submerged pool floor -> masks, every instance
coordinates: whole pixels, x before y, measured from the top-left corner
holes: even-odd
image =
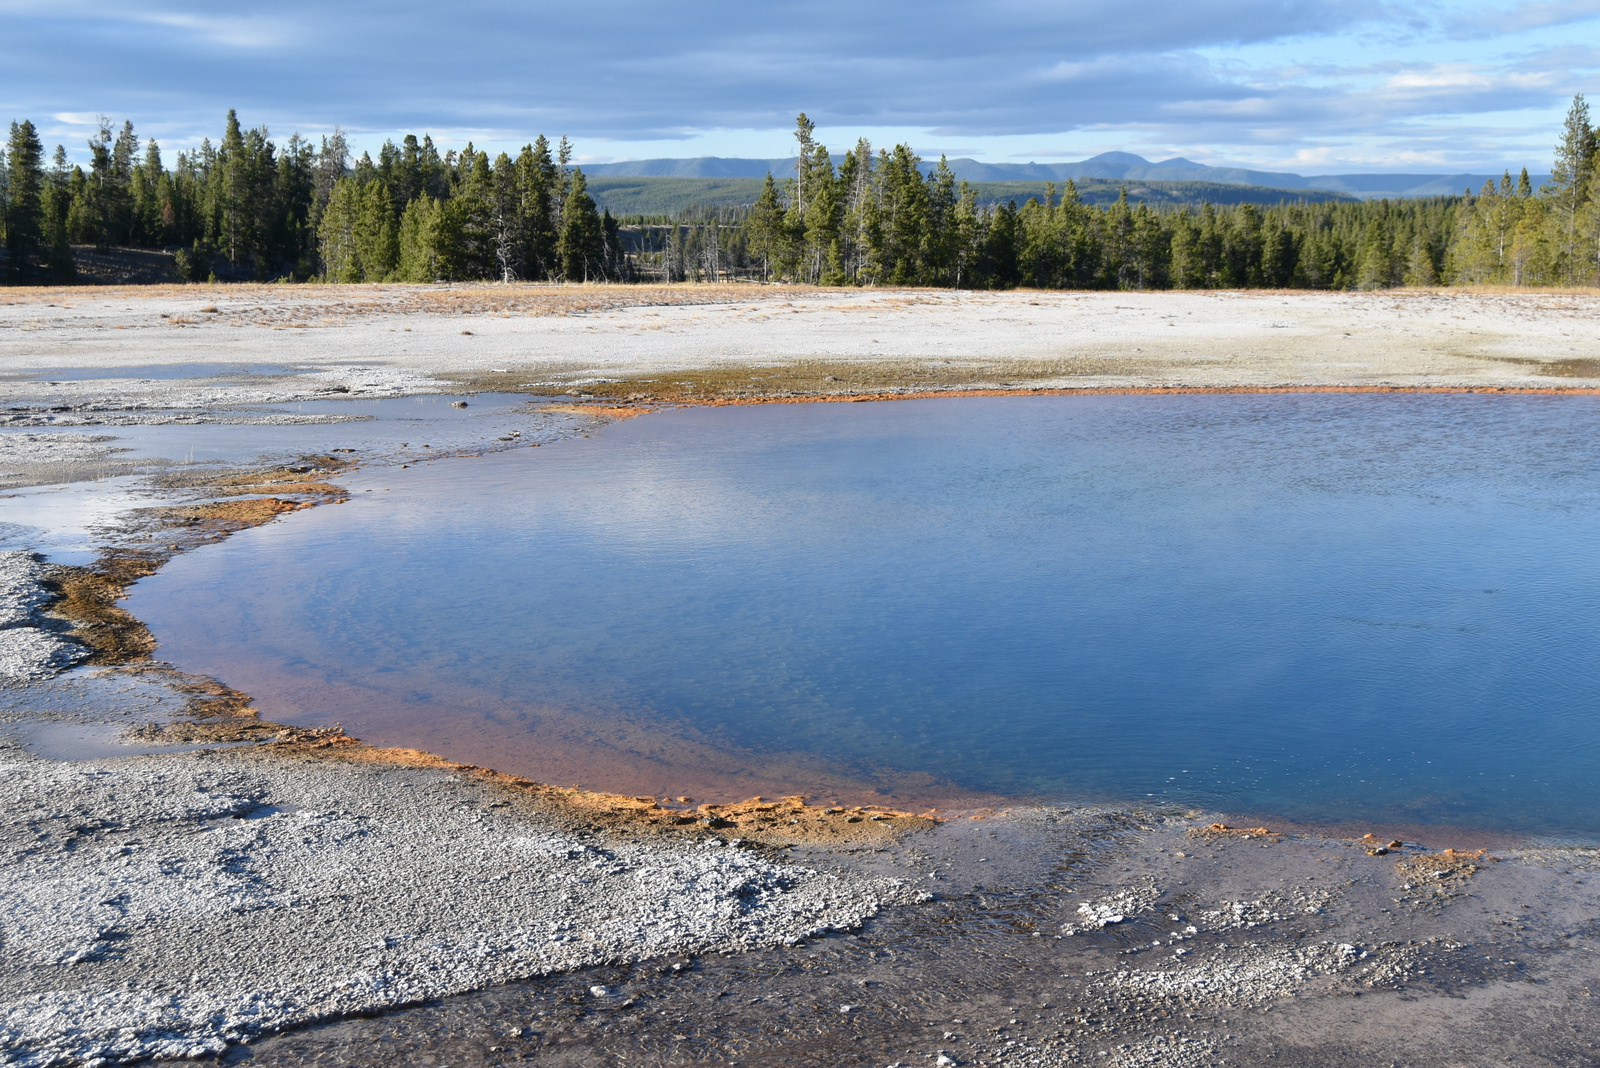
[[[331,723],[374,743],[413,746],[534,778],[640,794],[875,793],[916,803],[978,796],[1156,801],[1300,819],[1438,823],[1596,839],[1600,826],[1600,402],[1596,398],[1305,395],[979,398],[666,411],[551,446],[357,474],[350,505],[315,509],[181,558],[136,587],[129,608],[155,630],[163,658],[247,690],[271,720]]]

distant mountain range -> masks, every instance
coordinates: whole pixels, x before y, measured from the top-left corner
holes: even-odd
[[[1199,164],[1179,157],[1153,163],[1133,153],[1108,152],[1077,162],[1060,163],[992,164],[964,158],[947,161],[957,179],[975,183],[1030,181],[1063,183],[1066,179],[1141,182],[1198,182],[1292,190],[1320,190],[1368,199],[1455,195],[1469,188],[1476,192],[1487,179],[1499,180],[1499,175],[1476,174],[1378,173],[1303,176],[1298,174]],[[585,173],[597,177],[762,178],[769,172],[780,180],[794,172],[795,158],[763,159],[700,157],[683,159],[652,159],[583,166]],[[1548,180],[1548,175],[1531,175],[1535,187]],[[932,170],[937,162],[924,161],[923,170]]]
[[[621,218],[646,217],[658,219],[752,205],[759,197],[764,182],[764,178],[595,175],[588,179],[588,190],[600,207]],[[1285,189],[1214,182],[1081,179],[1075,180],[1080,200],[1093,206],[1108,207],[1125,192],[1130,201],[1156,208],[1197,207],[1206,202],[1218,207],[1248,203],[1266,206],[1286,202],[1357,202],[1353,195],[1327,190]],[[978,205],[990,205],[1044,198],[1045,181],[1035,179],[970,183]]]

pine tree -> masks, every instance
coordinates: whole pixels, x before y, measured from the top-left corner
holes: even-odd
[[[542,134],[530,145],[525,145],[516,162],[522,258],[528,277],[542,279],[551,277],[557,270],[555,250],[558,236],[556,210],[559,176],[559,169],[551,154],[548,140]]]
[[[1132,242],[1134,260],[1133,279],[1135,288],[1142,290],[1164,286],[1168,270],[1170,253],[1170,238],[1159,217],[1142,201],[1134,211]]]
[[[633,269],[624,245],[618,220],[606,209],[601,218],[602,239],[605,259],[604,274],[608,280],[623,282],[633,281]]]
[[[1263,227],[1261,246],[1262,250],[1260,273],[1261,284],[1271,288],[1286,288],[1293,284],[1295,264],[1297,257],[1291,232],[1274,219]]]
[[[841,271],[847,284],[871,283],[876,275],[871,253],[877,243],[876,234],[878,211],[873,189],[873,155],[870,142],[862,137],[841,165],[838,178],[840,190],[841,213],[838,233]]]
[[[805,217],[808,191],[806,187],[806,169],[811,159],[815,145],[814,136],[815,125],[803,111],[797,116],[794,136],[798,144],[797,163],[795,185],[795,194],[792,199],[795,211],[800,218]]]
[[[1589,195],[1579,215],[1578,244],[1578,254],[1574,257],[1572,265],[1576,284],[1593,285],[1600,281],[1600,224],[1600,181],[1591,181]]]
[[[491,195],[493,175],[486,152],[477,151],[470,141],[461,154],[455,157],[449,197],[445,201],[437,248],[443,277],[454,280],[499,277],[498,265],[494,250]]]
[[[8,190],[6,217],[6,239],[8,254],[8,273],[13,282],[32,277],[41,238],[42,222],[42,147],[32,121],[11,124],[7,150]]]
[[[1418,238],[1413,240],[1405,267],[1402,281],[1405,286],[1413,288],[1423,288],[1432,287],[1438,284],[1438,275],[1431,254],[1419,237]]]
[[[974,283],[973,276],[981,264],[981,247],[987,236],[987,229],[977,206],[975,193],[964,179],[960,185],[956,205],[952,215],[952,258],[951,267],[953,288],[971,287]]]
[[[392,195],[384,181],[376,180],[367,184],[361,191],[353,228],[353,235],[356,251],[358,281],[377,282],[389,280],[396,268],[399,255],[398,239],[393,211]]]
[[[874,257],[883,265],[884,280],[895,285],[914,285],[920,281],[922,272],[921,258],[927,227],[927,190],[919,168],[920,159],[906,143],[900,143],[892,153],[880,153],[877,166],[878,193],[881,213],[881,246]]]
[[[345,134],[337,126],[332,136],[323,136],[317,153],[310,220],[311,227],[319,227],[323,212],[331,197],[336,183],[347,175],[349,168],[349,150]]]
[[[320,240],[320,256],[323,267],[323,279],[329,282],[342,283],[360,282],[363,278],[357,229],[361,206],[361,187],[354,178],[346,177],[335,183],[322,214],[319,230]]]
[[[1171,283],[1174,288],[1189,289],[1203,283],[1205,273],[1200,263],[1198,235],[1189,211],[1183,211],[1175,215],[1170,243],[1170,273]]]
[[[43,234],[49,248],[45,255],[45,274],[52,283],[67,284],[73,282],[77,275],[75,259],[69,240],[67,221],[69,206],[66,180],[58,181],[52,176],[44,185],[41,200]]]
[[[1097,281],[1098,286],[1110,289],[1129,289],[1130,245],[1133,221],[1125,187],[1120,190],[1118,200],[1101,216],[1100,247],[1102,260]]]
[[[814,144],[809,157],[800,161],[801,184],[811,191],[809,203],[803,213],[798,213],[794,226],[797,243],[802,250],[802,280],[812,284],[819,282],[826,268],[826,261],[837,242],[841,201],[831,160],[825,146]]]
[[[113,244],[124,245],[130,242],[135,225],[134,210],[133,171],[140,144],[131,121],[125,121],[111,146],[110,182],[107,225],[109,239]]]
[[[399,253],[397,276],[399,281],[419,283],[433,282],[443,278],[439,250],[443,212],[439,201],[425,193],[407,205],[400,224],[398,237]]]
[[[1394,272],[1392,239],[1382,221],[1376,219],[1368,223],[1357,270],[1356,281],[1357,288],[1367,290],[1386,288],[1393,284],[1392,279]]]
[[[238,263],[244,247],[248,192],[244,161],[244,140],[235,109],[230,109],[227,115],[224,137],[218,153],[216,200],[220,224],[220,244],[227,259],[232,263]]]
[[[762,265],[763,280],[770,281],[773,275],[774,262],[779,258],[784,213],[773,177],[769,170],[766,176],[761,193],[752,208],[745,225],[752,254],[758,257]]]
[[[1575,97],[1566,117],[1561,137],[1556,146],[1550,181],[1543,191],[1556,219],[1558,270],[1564,283],[1574,284],[1589,273],[1580,232],[1580,217],[1588,200],[1596,166],[1597,132],[1589,123],[1590,111],[1582,94]]]
[[[161,158],[159,144],[153,139],[146,141],[144,159],[134,167],[131,185],[132,193],[132,223],[130,242],[141,245],[160,245],[168,243],[164,238],[163,207],[161,193],[165,171]]]
[[[932,285],[951,286],[956,285],[954,268],[958,239],[955,230],[955,210],[957,202],[957,184],[945,157],[941,155],[939,163],[926,179],[927,197],[926,235],[923,250],[923,283]],[[1010,255],[1015,273],[1015,242]]]
[[[6,221],[9,204],[10,182],[10,169],[7,160],[8,153],[4,150],[0,150],[0,246],[4,246],[6,239]]]
[[[984,250],[984,272],[991,288],[1004,289],[1014,288],[1019,281],[1018,260],[1018,211],[1014,201],[1009,201],[995,209],[989,225]]]
[[[593,200],[586,192],[586,181],[580,168],[573,168],[568,189],[563,201],[563,223],[558,251],[564,280],[588,282],[596,276],[603,278],[604,248],[604,231]]]

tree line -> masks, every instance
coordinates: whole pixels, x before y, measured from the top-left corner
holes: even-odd
[[[179,155],[169,171],[156,143],[104,123],[89,143],[89,167],[70,166],[60,146],[47,166],[32,123],[13,123],[0,177],[8,281],[70,281],[74,245],[169,247],[184,278],[380,281],[499,280],[605,281],[754,279],[808,284],[1077,289],[1248,288],[1368,289],[1446,284],[1593,285],[1600,281],[1600,180],[1596,180],[1597,132],[1581,95],[1568,111],[1548,183],[1535,191],[1525,170],[1456,197],[1350,203],[1212,206],[1157,210],[1124,197],[1104,208],[1086,205],[1070,181],[1017,204],[980,205],[968,183],[956,181],[943,158],[929,170],[908,144],[876,152],[864,139],[836,166],[806,115],[798,116],[796,172],[780,184],[770,173],[753,205],[662,220],[619,220],[597,208],[565,137],[554,148],[542,135],[514,157],[467,148],[440,154],[427,135],[353,159],[342,133],[312,143],[294,135],[279,148],[263,128],[244,130],[230,111],[222,140]]]
[[[130,122],[115,130],[105,121],[89,143],[89,166],[69,165],[65,148],[58,146],[48,165],[34,124],[14,121],[0,170],[0,218],[3,222],[8,282],[72,281],[72,245],[174,249],[178,273],[187,280],[223,279],[430,282],[438,280],[628,280],[615,219],[597,211],[565,138],[554,152],[542,136],[512,160],[473,149],[439,153],[428,136],[384,144],[376,162],[367,153],[353,160],[345,137],[337,132],[315,144],[294,135],[279,147],[264,127],[245,130],[230,110],[221,140],[178,155],[169,170],[154,139],[141,144]]]

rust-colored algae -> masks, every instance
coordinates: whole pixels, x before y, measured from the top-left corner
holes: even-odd
[[[705,406],[868,402],[912,399],[1039,396],[1158,395],[1410,394],[1596,395],[1600,389],[1593,386],[1286,383],[1257,385],[1183,385],[1186,365],[1179,363],[1156,366],[1111,354],[1042,359],[931,361],[910,358],[814,360],[807,359],[770,363],[741,363],[626,374],[597,381],[586,377],[574,386],[572,376],[593,374],[576,366],[562,370],[545,367],[518,373],[453,375],[461,389],[491,389],[580,398],[591,403],[648,403]],[[1097,384],[1085,379],[1165,378],[1173,384]]]
[[[1397,874],[1410,882],[1421,882],[1439,885],[1465,882],[1480,870],[1483,864],[1496,862],[1498,858],[1492,856],[1484,849],[1461,851],[1448,848],[1436,854],[1422,854],[1403,858],[1396,865]]]
[[[1273,831],[1265,827],[1241,828],[1218,822],[1201,827],[1190,828],[1189,832],[1190,837],[1210,839],[1231,838],[1258,838],[1262,837],[1278,839],[1284,837],[1282,833]]]
[[[545,406],[539,410],[546,412],[587,415],[618,420],[630,419],[649,413],[653,408],[632,405],[579,404],[557,404]]]
[[[487,781],[540,808],[599,829],[704,834],[708,832],[777,849],[795,845],[882,843],[909,832],[934,827],[939,818],[878,806],[827,806],[811,804],[800,794],[775,800],[759,797],[731,804],[703,804],[693,808],[664,805],[662,800],[552,785],[450,760],[418,749],[371,746],[344,733],[343,728],[301,728],[263,723],[249,734],[267,735],[262,748],[288,756],[447,770]]]
[[[674,397],[677,403],[705,406],[885,401],[939,398],[1100,395],[1263,395],[1286,394],[1445,394],[1562,395],[1587,396],[1600,394],[1600,387],[1557,387],[1385,385],[1264,385],[1259,386],[1112,386],[939,389],[787,396],[698,398],[690,396]]]
[[[327,476],[352,467],[354,461],[329,455],[320,454],[304,457],[300,463],[263,471],[255,470],[175,469],[154,478],[152,483],[164,489],[195,489],[207,491],[207,496],[216,498],[254,494],[290,494],[320,496],[337,496],[343,493],[342,488],[322,480]]]
[[[45,585],[59,597],[48,607],[51,614],[73,623],[72,636],[91,650],[88,663],[100,665],[121,664],[147,659],[154,652],[155,640],[147,628],[118,605],[133,582],[156,571],[169,556],[165,553],[114,550],[106,552],[92,567],[60,566],[54,567]]]

